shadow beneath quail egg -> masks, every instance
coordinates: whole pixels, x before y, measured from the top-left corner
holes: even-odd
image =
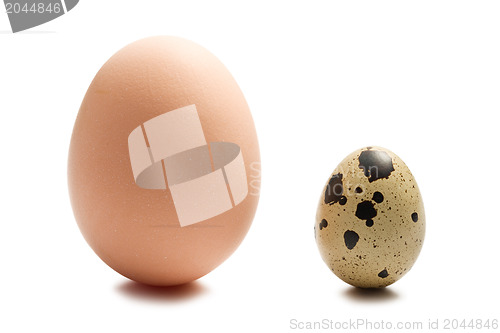
[[[380,302],[391,301],[395,300],[399,298],[399,294],[392,290],[388,288],[376,288],[368,289],[353,287],[349,287],[343,292],[344,296],[345,296],[351,300],[358,302],[366,303],[373,302],[373,303]]]
[[[209,291],[201,282],[196,281],[176,286],[163,287],[151,286],[132,281],[125,281],[117,286],[117,290],[124,295],[131,299],[151,302],[170,303],[180,302],[199,297]]]

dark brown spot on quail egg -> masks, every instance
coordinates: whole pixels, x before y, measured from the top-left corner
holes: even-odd
[[[340,172],[339,174],[332,175],[327,186],[325,190],[324,200],[325,204],[333,204],[338,202],[342,200],[344,205],[346,202],[346,197],[342,195],[344,192],[342,180],[343,176]]]
[[[417,222],[418,220],[418,213],[414,212],[415,213],[412,213],[411,217],[413,221],[413,222]]]
[[[357,205],[356,214],[355,212],[356,217],[357,217],[362,220],[366,220],[366,225],[369,227],[373,226],[373,222],[372,218],[376,217],[377,216],[377,212],[375,208],[374,209],[374,204],[370,201],[363,201]]]
[[[377,191],[377,192],[374,193],[372,199],[374,201],[377,203],[379,203],[383,202],[384,199],[383,194]]]
[[[382,178],[388,178],[391,173],[395,170],[393,164],[392,160],[388,153],[384,151],[380,150],[366,150],[362,151],[359,157],[359,168],[363,169],[365,177],[368,177],[370,182],[372,182]]]
[[[387,269],[386,269],[382,270],[382,271],[378,273],[378,276],[381,278],[385,278],[389,275],[387,271]]]
[[[347,230],[344,234],[344,239],[346,247],[350,250],[352,250],[356,245],[359,239],[359,235],[354,231],[350,230]]]

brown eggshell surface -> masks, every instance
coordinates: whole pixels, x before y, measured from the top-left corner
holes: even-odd
[[[425,232],[425,212],[420,192],[414,177],[403,161],[391,151],[380,147],[368,147],[356,151],[345,158],[332,173],[323,190],[317,212],[315,227],[315,236],[320,253],[327,266],[342,280],[356,287],[369,288],[378,288],[387,286],[395,282],[411,269],[419,254],[422,246]]]
[[[260,161],[257,137],[250,111],[243,95],[234,79],[221,62],[207,50],[192,42],[176,37],[154,37],[137,41],[125,47],[110,58],[97,73],[86,94],[78,114],[70,144],[68,169],[69,191],[75,217],[83,236],[98,256],[112,268],[128,278],[151,285],[175,285],[192,281],[208,273],[230,256],[242,241],[250,227],[258,202],[258,190],[256,186],[260,181]],[[215,148],[224,147],[221,154],[242,152],[223,172],[221,165],[229,161],[217,162]],[[198,160],[182,151],[186,147],[204,150],[199,161],[210,155],[207,170],[197,166]],[[137,174],[154,163],[158,171],[153,178]],[[183,183],[193,172],[203,176],[203,186],[195,182]],[[169,174],[168,167],[177,169],[177,175]],[[179,193],[175,204],[172,193]],[[199,191],[202,199],[196,201]],[[204,140],[209,146],[202,147]]]

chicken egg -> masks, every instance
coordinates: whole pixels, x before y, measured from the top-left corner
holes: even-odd
[[[230,256],[242,241],[250,227],[258,204],[260,183],[260,161],[257,135],[248,105],[234,78],[220,61],[206,49],[188,40],[174,37],[152,37],[137,41],[120,50],[105,63],[94,78],[84,98],[75,123],[70,145],[68,171],[69,192],[75,218],[85,239],[98,256],[113,269],[130,279],[147,284],[162,286],[176,285],[192,281],[210,272]]]

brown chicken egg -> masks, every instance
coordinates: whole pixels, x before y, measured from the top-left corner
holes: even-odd
[[[146,284],[166,286],[190,282],[210,272],[230,256],[243,240],[251,224],[258,204],[260,177],[260,161],[257,137],[250,110],[236,82],[224,65],[211,53],[195,43],[176,37],[153,37],[137,41],[120,50],[105,63],[94,78],[84,98],[75,123],[69,151],[68,179],[71,202],[76,220],[85,239],[99,257],[117,272],[129,278]]]

